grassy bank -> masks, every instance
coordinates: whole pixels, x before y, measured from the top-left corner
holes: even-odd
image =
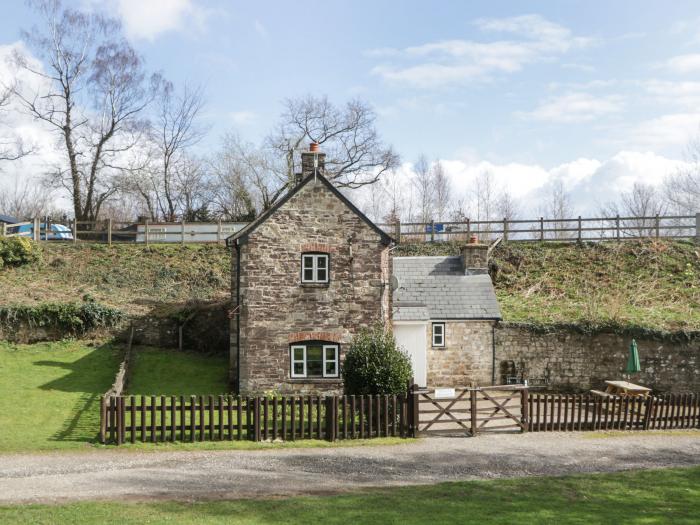
[[[67,523],[81,524],[102,523],[234,524],[311,523],[343,524],[348,523],[377,524],[421,523],[458,524],[468,523],[645,524],[696,524],[700,506],[700,468],[689,468],[564,477],[462,482],[435,485],[376,490],[333,496],[189,503],[179,502],[131,503],[117,502],[89,502],[52,506],[31,505],[27,506],[0,507],[0,519],[9,523],[30,523],[34,524]]]
[[[505,321],[547,324],[575,324],[597,328],[644,328],[662,331],[700,331],[700,250],[696,244],[679,241],[629,241],[622,243],[591,243],[578,245],[574,243],[516,243],[500,244],[493,252],[494,283]],[[458,255],[460,243],[405,244],[396,249],[396,255]]]
[[[47,302],[81,302],[86,296],[98,302],[132,314],[157,313],[166,314],[178,303],[194,300],[209,301],[227,299],[229,292],[230,256],[226,248],[220,245],[155,245],[151,246],[87,244],[41,243],[41,258],[37,261],[17,267],[8,267],[0,270],[0,288],[3,292],[1,304],[37,304]]]

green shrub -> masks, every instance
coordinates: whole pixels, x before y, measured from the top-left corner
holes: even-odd
[[[409,356],[397,347],[393,333],[382,325],[378,323],[372,327],[361,330],[352,340],[344,362],[342,373],[346,391],[349,395],[380,394],[399,394],[405,392],[408,384],[413,374]]]
[[[39,247],[34,242],[27,238],[23,237],[8,237],[6,238],[0,238],[0,269],[4,266],[17,266],[30,263],[39,259]]]
[[[14,305],[0,307],[0,327],[13,330],[21,323],[25,323],[31,326],[37,326],[53,328],[61,331],[66,335],[79,335],[95,328],[108,328],[116,326],[124,319],[124,314],[119,310],[93,302],[86,302],[82,304],[70,303],[44,303],[36,306]]]

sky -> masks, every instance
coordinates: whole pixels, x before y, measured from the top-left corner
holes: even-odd
[[[593,213],[600,203],[630,189],[635,181],[658,185],[670,174],[685,166],[687,145],[700,131],[700,1],[665,1],[449,2],[402,1],[250,2],[199,0],[77,0],[66,3],[75,7],[102,10],[121,19],[127,36],[151,70],[159,71],[176,83],[202,84],[207,102],[204,117],[211,130],[200,148],[214,149],[225,132],[234,131],[246,139],[257,143],[276,122],[286,96],[325,95],[338,104],[359,96],[375,108],[379,133],[402,157],[406,174],[419,154],[445,162],[456,195],[468,192],[479,172],[492,171],[498,185],[510,190],[527,204],[557,179],[570,191],[578,213]],[[20,28],[32,26],[34,13],[20,0],[7,0],[0,23],[0,58],[21,43]],[[44,138],[39,157],[2,169],[0,185],[40,170],[41,161],[57,154],[54,144]],[[33,123],[17,120],[24,133],[41,135]]]

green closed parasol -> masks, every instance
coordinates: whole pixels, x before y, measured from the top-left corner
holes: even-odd
[[[628,375],[639,373],[641,369],[636,341],[633,339],[630,345],[630,351],[628,360],[625,371]]]

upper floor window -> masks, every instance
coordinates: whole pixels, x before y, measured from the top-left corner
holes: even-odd
[[[309,253],[304,253],[302,256],[302,283],[329,283],[329,254]]]

